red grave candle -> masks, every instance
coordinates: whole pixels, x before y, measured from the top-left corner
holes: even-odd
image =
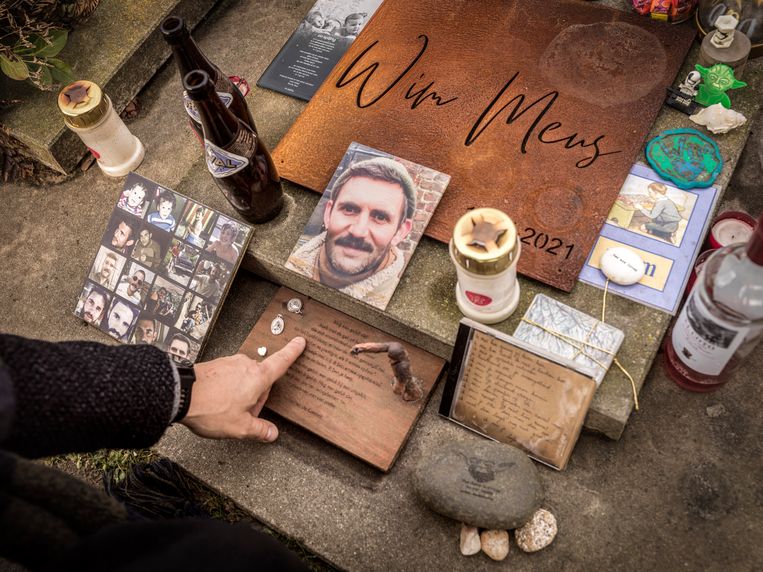
[[[748,242],[752,235],[756,224],[755,219],[750,215],[744,212],[738,211],[726,211],[718,216],[712,223],[708,237],[708,243],[712,249],[716,249],[736,243],[744,242]]]

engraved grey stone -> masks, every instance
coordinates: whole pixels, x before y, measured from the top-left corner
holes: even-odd
[[[543,491],[536,467],[523,451],[511,446],[491,441],[475,442],[469,442],[448,444],[423,458],[413,472],[413,482],[416,493],[432,510],[450,518],[478,527],[492,529],[513,529],[525,524],[539,507],[543,499]]]

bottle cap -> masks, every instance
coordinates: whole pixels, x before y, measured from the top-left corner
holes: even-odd
[[[755,264],[763,266],[763,215],[761,215],[758,220],[752,235],[748,243],[747,250],[747,256]]]
[[[79,128],[87,128],[96,125],[106,114],[109,108],[108,98],[104,95],[99,86],[92,82],[85,80],[80,80],[63,88],[58,97],[58,107],[65,116],[65,121],[68,125]]]
[[[516,228],[510,217],[500,210],[492,208],[479,208],[470,211],[461,217],[457,222],[454,228],[451,249],[454,258],[459,265],[470,272],[481,275],[491,275],[499,273],[507,268],[513,263],[517,253]]]
[[[197,101],[206,99],[210,92],[214,92],[214,85],[210,79],[209,75],[204,70],[194,70],[187,73],[183,78],[183,86],[187,93],[189,98],[193,101]]]
[[[168,16],[162,23],[160,27],[161,32],[168,43],[175,43],[184,37],[188,35],[188,30],[183,19],[183,18],[175,16]]]

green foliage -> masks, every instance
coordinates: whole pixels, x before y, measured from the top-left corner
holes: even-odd
[[[27,80],[42,90],[50,90],[60,84],[69,83],[74,79],[71,67],[57,56],[68,42],[68,31],[58,24],[47,20],[51,15],[55,3],[44,0],[17,0],[13,2],[3,2],[0,6],[0,71],[9,78],[20,81]]]
[[[4,55],[0,54],[0,69],[2,69],[3,73],[12,79],[17,80],[23,80],[29,78],[29,71],[27,65],[22,61],[15,58],[11,59]]]
[[[72,465],[80,472],[91,475],[97,480],[105,473],[111,472],[113,480],[118,483],[122,481],[133,464],[149,462],[157,457],[156,453],[150,450],[116,450],[104,449],[91,454],[71,454],[52,457],[47,460],[50,464],[63,470]]]

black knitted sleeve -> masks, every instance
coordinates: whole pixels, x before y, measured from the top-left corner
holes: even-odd
[[[150,446],[158,440],[168,425],[173,405],[175,383],[172,369],[166,354],[153,346],[111,346],[89,342],[65,342],[53,343],[0,334],[0,361],[4,362],[9,375],[15,400],[15,410],[6,440],[0,439],[0,447],[31,457],[37,457],[60,453],[92,451],[101,448],[130,448]]]

